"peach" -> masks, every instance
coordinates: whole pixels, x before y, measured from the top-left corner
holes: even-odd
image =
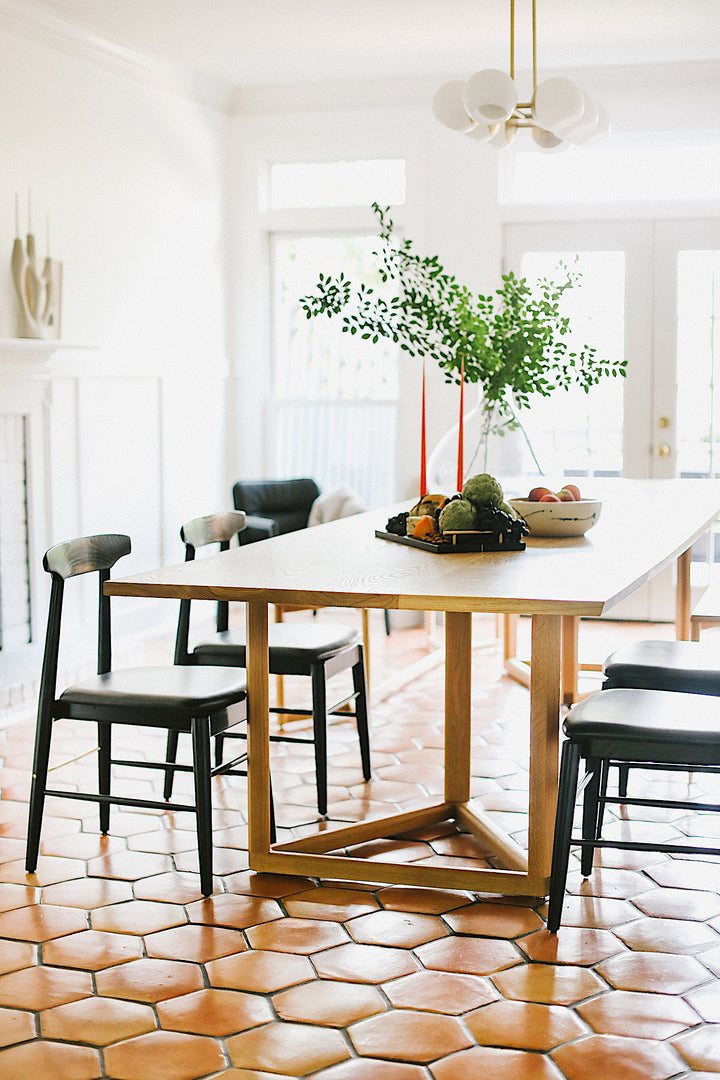
[[[580,490],[576,485],[572,484],[564,484],[564,490],[569,492],[574,496],[575,501],[579,501],[581,498]]]
[[[528,501],[540,501],[546,495],[553,494],[547,487],[534,487],[529,493],[528,498],[527,496]]]
[[[562,501],[557,494],[551,493],[553,492],[549,492],[542,496],[539,501],[542,502],[560,502]]]
[[[564,488],[556,492],[557,496],[560,501],[576,501],[574,494],[568,489]]]

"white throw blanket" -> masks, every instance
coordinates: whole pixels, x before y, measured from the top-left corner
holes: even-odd
[[[308,519],[308,527],[364,512],[367,508],[361,501],[359,496],[349,488],[342,487],[330,493],[321,495],[313,502]]]

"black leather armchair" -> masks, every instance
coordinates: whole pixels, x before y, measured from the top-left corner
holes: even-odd
[[[247,527],[241,538],[241,544],[250,543],[276,535],[294,531],[306,527],[313,502],[319,497],[320,491],[315,481],[309,478],[298,479],[238,482],[233,485],[233,501],[235,509],[242,510],[246,513]]]

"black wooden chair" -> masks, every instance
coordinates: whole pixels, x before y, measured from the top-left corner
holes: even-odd
[[[644,768],[720,771],[720,701],[717,697],[663,690],[633,689],[604,689],[581,701],[570,710],[563,724],[566,738],[562,748],[548,911],[548,929],[554,932],[560,925],[571,844],[581,845],[581,872],[584,877],[591,873],[594,850],[605,847],[683,854],[720,855],[720,848],[690,842],[683,844],[609,840],[602,837],[605,806],[622,804],[646,807],[673,807],[702,811],[720,812],[720,804],[677,799],[632,798],[625,794],[607,796],[607,772],[610,766],[638,765]],[[573,837],[573,818],[578,789],[579,762],[586,761],[581,833]]]
[[[211,768],[210,737],[247,719],[246,686],[243,673],[220,667],[139,667],[111,670],[110,598],[103,595],[103,586],[117,560],[131,551],[130,537],[118,533],[79,538],[49,548],[42,563],[52,579],[49,614],[39,696],[26,854],[26,871],[33,874],[37,866],[45,796],[87,800],[99,803],[100,829],[104,834],[110,830],[110,805],[193,811],[196,816],[201,891],[207,896],[213,891],[211,777],[219,773],[235,773],[246,758],[246,753],[218,768]],[[66,579],[97,571],[99,579],[98,647],[97,676],[72,685],[56,696],[63,602]],[[47,788],[48,765],[54,723],[63,719],[92,721],[98,725],[98,793]],[[192,736],[193,765],[114,758],[112,754],[112,727],[116,724],[189,732]],[[190,804],[112,795],[111,778],[113,766],[134,766],[162,770],[166,777],[176,770],[192,771],[194,780],[194,802]]]
[[[327,716],[336,714],[355,717],[359,740],[363,777],[367,782],[371,777],[367,697],[361,634],[352,627],[330,623],[305,621],[301,623],[271,623],[269,627],[269,669],[271,674],[309,676],[311,680],[313,738],[283,734],[270,736],[273,741],[296,743],[314,743],[318,811],[323,815],[327,815]],[[216,665],[246,667],[245,626],[228,629],[228,601],[217,602],[216,633],[189,648],[189,638],[191,600],[181,600],[174,660],[181,665]],[[198,548],[217,542],[222,550],[227,550],[233,537],[242,532],[247,517],[240,511],[228,511],[197,518],[186,523],[181,530],[187,560],[193,560]],[[333,675],[351,669],[353,691],[331,705],[327,699],[327,682]],[[282,716],[306,716],[309,710],[276,706],[271,711]],[[170,732],[168,739],[169,760],[175,760],[178,732]],[[224,733],[219,733],[215,742],[216,765],[222,761]],[[173,775],[168,773],[166,795],[170,794]],[[354,701],[354,713],[345,708]]]
[[[652,689],[694,694],[720,696],[720,671],[716,644],[696,641],[656,640],[649,639],[625,644],[617,648],[604,662],[602,690],[621,688]],[[618,785],[621,796],[627,794],[628,776],[633,763],[620,765]]]

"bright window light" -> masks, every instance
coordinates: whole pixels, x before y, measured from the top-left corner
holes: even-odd
[[[686,138],[654,136],[617,136],[597,145],[571,149],[563,153],[545,154],[518,146],[505,151],[500,161],[500,201],[505,205],[582,203],[614,203],[718,199],[717,177],[720,173],[720,138],[717,132],[696,132]]]
[[[382,205],[404,205],[406,197],[406,162],[402,159],[373,159],[352,161],[275,163],[270,168],[270,201],[272,209],[287,209],[344,206],[366,206],[376,201]]]

